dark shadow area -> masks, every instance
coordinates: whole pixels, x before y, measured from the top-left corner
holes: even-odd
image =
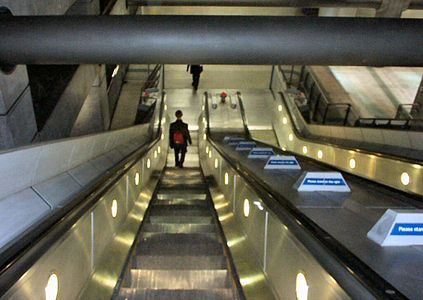
[[[62,94],[73,76],[79,65],[27,65],[30,86],[32,95],[37,126],[41,131],[47,120],[53,111]]]

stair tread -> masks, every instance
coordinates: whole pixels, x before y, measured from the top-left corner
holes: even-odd
[[[226,258],[222,255],[213,255],[215,256],[207,255],[198,256],[180,255],[170,256],[138,255],[135,259],[135,268],[140,269],[189,269],[193,270],[198,269],[227,269]]]
[[[227,288],[200,290],[189,289],[183,290],[161,289],[143,289],[123,288],[120,293],[119,300],[133,300],[137,299],[150,300],[154,300],[158,299],[163,300],[199,300],[197,299],[206,300],[225,300],[236,299],[232,290],[233,289]]]
[[[216,232],[216,228],[214,224],[179,224],[178,223],[176,227],[175,224],[153,223],[148,223],[143,226],[143,232],[166,233],[187,233],[185,234],[194,233],[209,233]]]
[[[131,277],[131,287],[136,288],[167,289],[179,290],[184,289],[198,289],[221,288],[230,288],[230,282],[227,270],[150,270],[142,270],[136,269],[130,271]]]
[[[141,243],[137,248],[137,254],[146,255],[180,255],[182,252],[186,255],[198,256],[207,255],[220,255],[224,252],[221,244],[217,242],[201,243],[189,244],[191,243],[177,243],[169,244],[165,245],[159,241],[157,242],[147,242]]]

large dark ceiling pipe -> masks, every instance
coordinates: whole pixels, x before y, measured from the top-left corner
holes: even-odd
[[[127,0],[128,5],[145,6],[245,6],[249,7],[254,6],[263,7],[340,7],[380,8],[383,0]],[[423,9],[423,0],[412,0],[409,7],[411,9]]]
[[[329,18],[299,17],[256,17],[192,16],[139,16],[61,17],[1,17],[0,22],[0,64],[74,64],[113,63],[214,64],[287,64],[332,65],[409,66],[423,66],[423,19]]]

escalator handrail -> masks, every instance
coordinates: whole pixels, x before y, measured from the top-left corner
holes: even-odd
[[[360,148],[355,148],[342,145],[342,148],[341,146],[321,139],[311,138],[304,135],[298,127],[296,120],[292,116],[293,113],[283,93],[278,91],[278,93],[282,102],[287,109],[291,124],[295,124],[292,127],[296,135],[302,139],[306,140],[310,140],[317,143],[334,148],[355,151],[362,153],[362,154],[373,155],[383,158],[399,161],[406,163],[413,164],[421,164],[422,161],[413,160],[405,157],[395,156],[390,154],[379,152],[375,152],[368,150]],[[329,125],[331,126],[335,126],[337,125]]]
[[[329,267],[332,271],[335,269],[343,274],[356,279],[362,285],[354,284],[353,290],[359,291],[360,288],[365,287],[374,295],[380,297],[385,297],[391,299],[404,299],[405,297],[398,290],[385,280],[353,254],[344,246],[315,223],[299,210],[288,200],[278,192],[274,191],[271,186],[262,180],[255,174],[226,154],[224,150],[209,136],[208,141],[225,160],[228,165],[240,175],[263,201],[270,210],[286,223],[289,221],[288,227],[294,234],[313,254],[321,262],[326,259],[325,270]],[[385,293],[386,290],[395,291],[393,295]],[[349,280],[345,277],[344,285]],[[337,280],[341,279],[337,276]]]
[[[249,130],[248,124],[242,98],[241,93],[239,90],[236,95],[239,103],[240,111],[243,124],[245,134],[248,139],[251,139],[251,134]]]
[[[208,114],[208,98],[205,98],[206,103],[205,107],[207,140],[232,169],[240,175],[260,197],[269,209],[283,222],[290,228],[293,233],[309,250],[321,263],[325,262],[324,268],[341,275],[343,277],[336,276],[337,280],[344,279],[340,282],[345,286],[349,286],[349,290],[357,293],[362,296],[370,292],[377,297],[389,299],[406,299],[406,297],[353,254],[348,249],[320,227],[303,213],[294,206],[291,202],[252,172],[237,161],[235,161],[213,140],[210,130]],[[357,282],[350,287],[351,282],[350,278],[354,278]]]
[[[16,242],[3,253],[0,259],[0,297],[4,295],[19,279],[24,273],[28,271],[49,248],[62,237],[88,210],[92,208],[111,187],[148,152],[161,140],[160,128],[158,135],[151,141],[147,144],[142,145],[119,162],[112,168],[104,173],[101,177],[80,192],[65,206],[54,213],[44,220],[33,229],[26,233]],[[162,92],[162,103],[166,93]],[[158,125],[161,129],[161,118]],[[159,107],[163,111],[163,104]]]

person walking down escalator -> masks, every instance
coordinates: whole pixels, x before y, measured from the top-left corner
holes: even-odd
[[[189,132],[188,128],[188,124],[184,123],[182,119],[183,114],[181,110],[177,110],[175,113],[177,120],[170,124],[169,135],[170,141],[170,148],[174,149],[175,159],[175,166],[183,169],[183,165],[188,144],[192,146],[192,141]]]
[[[187,65],[187,73],[189,69],[190,70],[190,74],[192,74],[192,85],[195,91],[197,90],[199,85],[200,75],[202,73],[203,69],[204,68],[200,65]]]

